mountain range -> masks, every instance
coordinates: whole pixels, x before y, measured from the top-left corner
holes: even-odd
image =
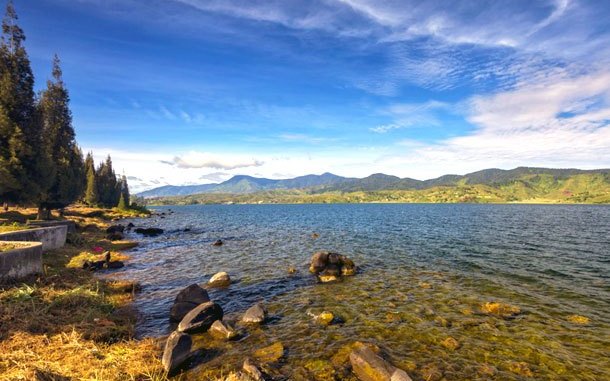
[[[328,173],[320,175],[309,175],[288,179],[270,179],[241,175],[235,176],[228,180],[217,184],[211,184],[176,186],[169,185],[156,188],[142,192],[136,195],[146,198],[156,198],[176,196],[184,196],[200,194],[228,194],[241,195],[268,191],[291,190],[305,190],[311,193],[340,192],[368,192],[390,190],[421,190],[444,186],[485,185],[493,187],[525,180],[530,181],[537,176],[544,176],[546,181],[554,181],[565,180],[574,176],[583,175],[600,175],[603,182],[610,183],[610,169],[583,170],[579,169],[562,169],[523,167],[519,167],[511,170],[493,169],[487,169],[463,175],[445,175],[437,178],[426,180],[418,180],[410,178],[403,178],[379,173],[363,178],[347,178]]]

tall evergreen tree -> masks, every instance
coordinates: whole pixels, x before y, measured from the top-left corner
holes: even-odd
[[[89,152],[85,160],[86,183],[86,187],[84,195],[84,201],[87,205],[91,206],[95,206],[99,203],[98,192],[98,188],[95,167],[93,157],[91,152]]]
[[[69,95],[63,81],[59,58],[55,56],[53,61],[52,80],[47,81],[47,88],[42,94],[39,104],[44,140],[42,145],[50,160],[49,164],[52,175],[52,180],[48,188],[42,190],[41,195],[38,201],[39,210],[62,208],[77,200],[81,195],[85,186],[84,164],[82,154],[75,141],[75,134],[72,124],[72,116],[69,106]]]
[[[106,207],[115,207],[118,203],[120,195],[120,190],[117,189],[117,180],[116,175],[113,169],[111,156],[109,154],[107,158],[100,166],[96,173],[98,193],[98,197],[100,204]]]
[[[23,31],[17,24],[18,18],[13,3],[9,1],[6,10],[6,14],[2,24],[2,38],[0,44],[0,175],[0,198],[5,201],[16,202],[26,202],[37,198],[48,172],[41,168],[45,161],[41,154],[40,133],[40,126],[36,117],[34,86],[34,78],[27,53],[23,44],[25,37]]]
[[[122,178],[122,190],[121,194],[124,199],[125,202],[127,207],[131,206],[130,205],[130,193],[128,184],[126,176],[123,173]]]

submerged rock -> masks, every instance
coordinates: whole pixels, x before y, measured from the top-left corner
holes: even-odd
[[[207,331],[216,320],[221,320],[223,316],[223,311],[219,304],[212,302],[208,302],[201,304],[186,314],[178,326],[177,330],[180,332],[191,333]]]
[[[455,338],[451,337],[447,337],[446,339],[441,342],[441,345],[446,348],[452,351],[454,351],[460,348],[461,345]]]
[[[258,324],[262,323],[266,320],[266,316],[267,312],[262,304],[258,303],[247,310],[242,318],[242,322],[249,324]]]
[[[238,332],[234,328],[227,324],[222,322],[221,320],[217,320],[210,326],[209,331],[212,336],[222,339],[228,340],[232,340],[238,336]]]
[[[209,278],[211,279],[207,282],[208,287],[226,287],[230,285],[231,284],[231,280],[229,274],[226,272],[220,272]]]
[[[116,241],[123,240],[124,238],[124,234],[120,232],[113,232],[108,234],[107,234],[106,238],[111,241]]]
[[[568,317],[568,321],[575,324],[584,325],[588,324],[590,321],[591,320],[587,317],[579,315],[572,315]]]
[[[250,376],[243,372],[237,371],[239,372],[231,372],[225,379],[224,377],[224,381],[255,381]]]
[[[125,267],[124,262],[120,261],[110,261],[106,262],[106,268],[111,269],[119,269]]]
[[[175,331],[168,337],[164,350],[162,358],[162,364],[167,372],[171,373],[177,369],[190,357],[192,342],[190,335],[189,335]]]
[[[356,266],[352,260],[343,255],[326,251],[321,251],[314,253],[311,259],[309,271],[317,275],[319,280],[323,282],[331,282],[339,280],[341,276],[350,276],[356,274]]]
[[[283,357],[284,353],[284,347],[282,343],[278,341],[267,347],[262,348],[255,351],[253,355],[256,359],[263,363],[271,363],[279,361]]]
[[[505,318],[510,318],[515,316],[521,313],[521,311],[519,307],[497,302],[486,302],[481,307],[481,311],[486,314],[495,315]]]
[[[106,233],[108,234],[119,233],[123,233],[125,229],[125,226],[118,224],[120,225],[112,225],[106,229]]]
[[[247,358],[244,362],[242,368],[245,373],[252,379],[255,381],[264,381],[264,377],[262,373],[258,368],[251,360],[252,359]]]
[[[225,243],[221,240],[219,239],[217,240],[211,245],[216,246],[221,246]]]
[[[365,345],[358,345],[355,350],[351,352],[349,357],[353,372],[355,373],[359,380],[364,381],[412,381],[405,371],[395,367],[387,362],[375,353],[372,349]]]
[[[136,233],[141,234],[148,237],[155,237],[161,234],[163,234],[164,230],[159,228],[153,228],[138,228],[134,230]]]
[[[170,310],[170,321],[175,322],[179,322],[183,319],[185,315],[199,305],[210,301],[207,291],[197,284],[192,284],[179,292]]]

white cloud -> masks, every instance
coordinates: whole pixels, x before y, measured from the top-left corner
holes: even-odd
[[[473,133],[441,141],[435,144],[405,144],[406,153],[387,155],[379,159],[379,164],[387,168],[411,167],[416,169],[412,172],[421,177],[432,177],[452,172],[461,174],[490,167],[511,168],[521,165],[534,166],[594,168],[610,167],[610,72],[599,72],[595,74],[573,77],[548,78],[538,83],[519,85],[516,89],[489,96],[478,96],[471,100],[468,120],[478,128]]]
[[[195,169],[206,168],[221,169],[228,170],[249,167],[258,167],[264,164],[264,162],[259,160],[237,156],[222,155],[218,155],[202,152],[190,152],[185,155],[173,157],[171,160],[161,160],[162,163],[185,169],[191,168]]]

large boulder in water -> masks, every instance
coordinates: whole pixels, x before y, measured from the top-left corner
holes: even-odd
[[[402,370],[395,367],[387,362],[379,356],[369,347],[365,345],[357,345],[355,349],[351,352],[349,357],[353,372],[354,372],[360,381],[412,381],[412,379]]]
[[[185,315],[185,316],[179,324],[177,330],[180,332],[190,333],[203,332],[207,331],[215,321],[223,319],[223,311],[219,304],[212,302],[207,302],[198,306]]]
[[[179,292],[170,310],[170,321],[175,322],[179,322],[183,319],[185,315],[196,307],[203,303],[209,302],[210,300],[209,296],[206,290],[201,287],[197,284],[192,284]]]
[[[346,256],[331,252],[325,251],[320,251],[313,254],[310,263],[309,271],[317,275],[319,280],[323,282],[329,282],[339,280],[341,276],[350,276],[356,274],[356,267],[353,261]]]
[[[192,344],[192,340],[190,336],[186,334],[174,331],[168,338],[165,347],[162,358],[162,363],[165,369],[169,373],[171,373],[180,367],[190,356]]]

